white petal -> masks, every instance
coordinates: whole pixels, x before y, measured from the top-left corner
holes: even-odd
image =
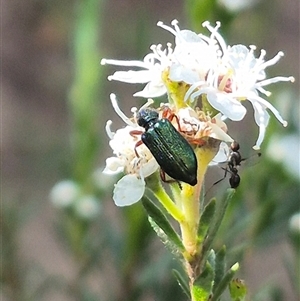
[[[220,163],[223,163],[227,161],[229,156],[229,148],[227,144],[223,142],[221,142],[218,152],[211,162],[208,164],[211,166],[216,165]]]
[[[149,82],[142,91],[135,93],[134,96],[137,97],[151,98],[158,97],[163,95],[167,92],[166,87],[162,84],[164,83],[154,84],[151,82]]]
[[[106,166],[104,170],[103,169],[103,173],[111,175],[120,173],[121,172],[124,170],[124,162],[118,158],[116,157],[110,157],[106,159]]]
[[[203,43],[203,41],[195,32],[188,30],[181,30],[179,35],[176,36],[175,41],[176,45],[182,43]]]
[[[259,134],[256,144],[253,148],[257,150],[260,149],[260,146],[264,138],[267,125],[268,125],[269,119],[270,118],[268,113],[265,109],[265,108],[261,106],[261,104],[255,101],[252,101],[250,100],[252,103],[254,110],[254,115],[256,124],[259,126]]]
[[[286,128],[287,124],[287,120],[286,122],[281,116],[278,110],[270,103],[264,99],[258,96],[254,93],[249,93],[249,95],[248,99],[253,105],[253,107],[255,102],[259,103],[262,108],[264,108],[265,111],[267,107],[272,113],[273,113],[280,123],[281,122]]]
[[[228,117],[230,119],[234,121],[239,121],[243,119],[246,113],[246,108],[238,101],[234,99],[227,94],[211,92],[208,92],[207,95],[208,100],[213,107],[224,115]]]
[[[170,70],[169,77],[171,80],[176,82],[183,81],[188,84],[194,84],[194,83],[199,81],[199,77],[197,73],[196,72],[185,67],[181,65],[176,65],[178,64],[170,66]]]
[[[142,197],[144,193],[145,189],[145,184],[144,180],[138,178],[134,175],[130,174],[125,176],[115,185],[113,199],[116,205],[119,206],[128,206],[133,204],[139,201]]]
[[[149,176],[155,172],[159,167],[158,163],[156,161],[153,156],[146,164],[144,164],[141,168],[141,175],[145,178]]]
[[[226,133],[216,124],[212,123],[210,123],[210,125],[212,129],[212,134],[209,136],[216,139],[221,140],[225,142],[233,142],[233,139]]]

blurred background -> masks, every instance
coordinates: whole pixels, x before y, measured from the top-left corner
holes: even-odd
[[[104,177],[101,173],[105,165],[105,160],[111,153],[104,127],[107,120],[112,118],[115,129],[123,125],[111,107],[109,95],[112,91],[119,97],[122,110],[129,115],[131,106],[139,106],[145,101],[131,96],[143,86],[111,82],[106,79],[116,69],[100,65],[101,58],[130,59],[142,59],[151,45],[173,40],[173,36],[156,26],[157,20],[169,24],[175,18],[181,27],[204,32],[200,24],[205,20],[222,22],[221,32],[229,44],[256,45],[258,50],[265,49],[269,60],[281,49],[285,55],[276,66],[267,69],[269,78],[276,75],[295,76],[296,83],[280,83],[269,88],[272,92],[270,100],[290,124],[286,129],[272,117],[262,149],[262,156],[257,164],[245,166],[241,171],[242,182],[228,212],[215,247],[226,245],[230,255],[228,259],[229,266],[239,259],[241,266],[239,276],[248,284],[251,300],[299,300],[299,270],[300,262],[299,221],[300,203],[299,178],[299,0],[186,1],[92,0],[80,1],[2,0],[1,98],[2,109],[1,166],[1,233],[2,237],[1,296],[3,301],[35,300],[107,300],[111,301],[132,300],[187,300],[170,273],[176,262],[151,229],[141,205],[137,204],[129,208],[116,208],[111,197],[115,179]],[[258,131],[253,122],[252,108],[248,106],[250,113],[240,126],[229,123],[230,135],[240,142],[242,154],[246,157],[252,154]],[[224,174],[218,167],[210,171],[207,188]],[[226,191],[228,179],[209,190],[212,195]]]

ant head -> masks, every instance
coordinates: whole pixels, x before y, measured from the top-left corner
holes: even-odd
[[[234,140],[231,144],[231,149],[234,153],[235,152],[239,151],[240,147],[239,143],[235,141]]]

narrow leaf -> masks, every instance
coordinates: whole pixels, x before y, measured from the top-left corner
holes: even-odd
[[[239,268],[239,264],[237,263],[236,263],[228,270],[224,276],[215,289],[214,293],[211,299],[211,301],[217,301],[221,295],[230,283],[232,279],[236,273]]]
[[[207,260],[210,265],[215,272],[215,267],[216,255],[214,250],[212,248],[208,254],[207,259]]]
[[[148,214],[155,223],[164,233],[171,242],[176,245],[178,249],[179,249],[182,253],[185,249],[179,236],[174,229],[167,219],[166,215],[162,212],[160,208],[154,204],[151,200],[145,197],[142,198],[142,203],[144,207]],[[151,225],[153,226],[152,222]]]
[[[209,226],[213,218],[216,208],[216,199],[214,198],[210,200],[210,201],[205,207],[201,216],[200,219],[198,230],[198,239],[199,243],[202,243],[206,237],[208,232]]]
[[[172,271],[178,283],[182,289],[185,294],[186,294],[189,299],[191,299],[189,288],[189,286],[186,280],[187,279],[184,279],[182,275],[177,270],[173,269]]]
[[[199,277],[197,278],[192,287],[191,294],[192,292],[192,300],[195,301],[206,301],[210,298],[212,291],[214,276],[214,271],[211,265],[207,262],[205,268]]]
[[[226,255],[226,247],[224,246],[216,253],[215,266],[215,275],[213,291],[214,293],[216,289],[224,276],[226,267],[226,261],[225,263]]]
[[[207,250],[209,250],[218,230],[220,226],[224,216],[229,203],[235,192],[235,189],[228,189],[227,192],[225,199],[220,202],[217,203],[216,210],[213,220],[210,224],[212,225],[209,229],[207,238],[205,239],[202,252],[204,254],[206,254]]]

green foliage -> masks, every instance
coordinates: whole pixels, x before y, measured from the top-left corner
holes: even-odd
[[[153,228],[157,234],[163,241],[165,243],[171,244],[173,252],[177,253],[180,251],[184,251],[184,247],[182,243],[180,238],[167,219],[167,218],[160,208],[154,204],[151,200],[145,197],[142,198],[143,205],[147,212],[150,218],[149,220]]]
[[[216,199],[211,199],[207,205],[206,205],[200,218],[200,220],[198,230],[198,237],[199,243],[202,243],[206,237],[208,232],[210,223],[215,213],[216,201]]]
[[[214,215],[213,219],[210,224],[210,227],[208,231],[208,236],[203,245],[203,252],[205,252],[210,249],[212,243],[215,237],[220,226],[226,211],[228,205],[236,190],[232,189],[227,189],[227,194],[224,198],[224,200],[218,202],[216,207],[216,211]]]
[[[185,279],[182,274],[178,271],[174,269],[172,271],[174,276],[179,284],[183,291],[190,300],[191,297],[188,283],[188,279]]]
[[[199,301],[204,301],[209,300],[211,293],[213,285],[214,276],[215,276],[213,267],[212,267],[208,261],[207,261],[204,269],[200,276],[197,278],[193,284],[192,289],[191,287],[192,300]]]

